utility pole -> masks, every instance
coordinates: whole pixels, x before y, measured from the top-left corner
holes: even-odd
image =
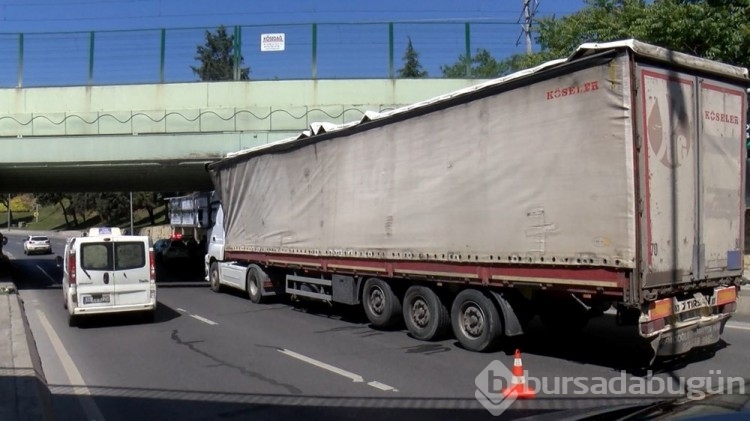
[[[519,19],[519,23],[523,18],[522,29],[522,33],[519,37],[516,44],[517,46],[520,42],[521,37],[525,37],[526,53],[528,55],[532,54],[532,45],[531,30],[532,22],[538,8],[539,0],[523,0],[523,9],[521,17]]]

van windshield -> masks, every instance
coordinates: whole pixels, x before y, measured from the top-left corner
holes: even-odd
[[[123,270],[139,268],[146,266],[146,260],[144,244],[140,242],[123,242],[109,243],[102,242],[100,243],[86,243],[81,246],[81,264],[83,269],[88,270]]]

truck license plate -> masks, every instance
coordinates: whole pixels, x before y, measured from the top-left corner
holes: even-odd
[[[110,303],[110,298],[109,294],[92,294],[94,295],[87,296],[83,296],[83,303],[86,304]]]

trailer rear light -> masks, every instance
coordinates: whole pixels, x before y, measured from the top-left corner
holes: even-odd
[[[717,290],[716,295],[716,305],[720,306],[724,304],[731,303],[736,301],[736,288],[732,286],[733,287],[728,287]]]
[[[664,328],[666,324],[666,318],[661,318],[659,319],[640,324],[642,334],[647,335],[651,334]]]
[[[76,274],[77,270],[76,265],[76,256],[74,253],[70,253],[68,257],[68,266],[69,284],[76,284]]]
[[[153,249],[149,249],[149,256],[150,264],[149,262],[150,270],[150,281],[155,282],[155,253]]]
[[[649,310],[649,319],[652,320],[658,319],[662,319],[669,316],[673,314],[673,304],[671,298],[665,298],[667,299],[662,299],[650,303]]]

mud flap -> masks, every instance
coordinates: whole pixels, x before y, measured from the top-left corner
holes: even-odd
[[[498,307],[503,318],[504,335],[509,337],[522,335],[524,333],[522,325],[516,313],[508,301],[504,298],[503,294],[495,291],[490,291]]]

